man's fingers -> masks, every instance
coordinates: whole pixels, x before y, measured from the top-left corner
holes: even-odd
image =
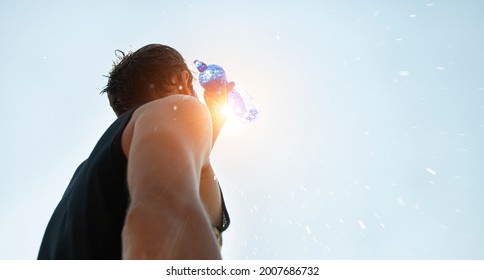
[[[232,81],[226,84],[226,92],[227,94],[231,92],[235,86],[235,82]]]
[[[205,91],[205,95],[226,95],[230,92],[232,91],[235,86],[235,82],[231,81],[233,82],[230,82],[226,83],[225,88],[222,89],[218,92],[214,92],[206,90]]]

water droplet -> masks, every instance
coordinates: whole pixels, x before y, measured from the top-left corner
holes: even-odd
[[[435,176],[436,174],[436,172],[432,169],[428,167],[427,166],[426,171]]]
[[[173,108],[174,111],[177,111],[177,105],[174,105]]]
[[[308,227],[310,226],[306,226],[306,230],[308,234],[311,234],[312,233],[310,228]]]
[[[440,70],[441,71],[445,70],[445,67],[443,66],[436,66],[436,70]]]
[[[414,18],[418,15],[414,14],[410,14],[409,16],[410,18]]]
[[[410,72],[405,70],[400,70],[402,71],[399,71],[398,75],[402,77],[408,77],[410,74]]]
[[[404,207],[405,205],[405,200],[404,202],[403,198],[399,197],[398,199],[397,197],[397,201],[400,206]]]
[[[358,220],[358,223],[362,230],[366,230],[366,227],[362,220],[360,220],[362,219]]]

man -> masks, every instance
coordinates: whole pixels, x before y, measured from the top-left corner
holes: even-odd
[[[226,96],[234,84],[230,83],[222,93],[205,92],[206,108],[197,98],[192,86],[192,75],[182,57],[175,49],[161,44],[152,44],[126,55],[122,52],[122,59],[114,65],[104,92],[107,92],[110,103],[118,118],[107,130],[96,145],[88,159],[79,166],[52,217],[47,227],[38,256],[41,259],[220,259],[221,232],[227,228],[229,221],[219,186],[209,160],[210,152],[225,118],[220,112],[226,101]]]

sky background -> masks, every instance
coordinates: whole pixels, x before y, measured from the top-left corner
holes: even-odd
[[[224,235],[223,256],[227,259],[484,259],[484,31],[484,1],[325,1],[40,1],[0,0],[0,259],[36,259],[43,232],[77,165],[86,158],[103,132],[115,119],[105,95],[100,94],[115,56],[113,50],[133,51],[149,43],[163,43],[178,49],[188,62],[198,59],[223,66],[232,80],[245,87],[260,102],[261,118],[253,125],[243,126],[229,123],[220,136],[212,155],[212,162],[222,186],[232,223]]]

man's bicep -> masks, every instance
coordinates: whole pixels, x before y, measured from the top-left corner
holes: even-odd
[[[168,189],[173,186],[178,186],[178,191],[181,192],[190,190],[196,178],[192,175],[193,163],[193,156],[187,148],[182,145],[175,142],[176,138],[168,134],[163,139],[157,138],[140,137],[133,140],[128,162],[128,185],[132,203],[140,199],[150,198],[152,196],[160,195],[164,192],[172,190]]]
[[[187,102],[179,102],[179,100],[169,100],[173,102],[163,103],[161,107],[148,108],[145,114],[139,118],[135,124],[128,160],[128,183],[132,201],[147,196],[157,196],[165,192],[165,197],[174,190],[180,195],[193,195],[199,192],[196,188],[198,184],[200,170],[208,159],[211,132],[207,125],[207,117],[196,107],[200,105]]]

